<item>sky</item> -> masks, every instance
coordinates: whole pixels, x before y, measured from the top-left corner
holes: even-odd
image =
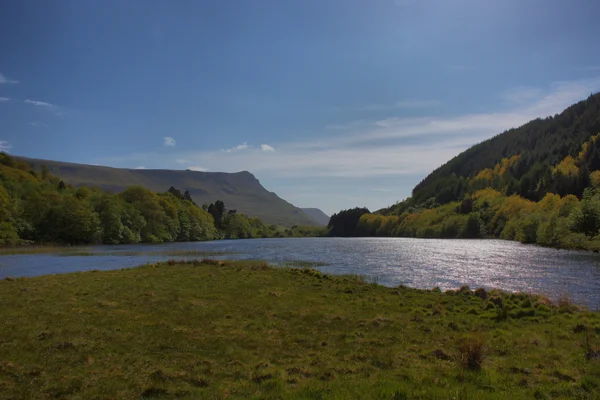
[[[0,7],[0,150],[27,157],[129,168],[187,169],[224,172],[251,171],[267,189],[299,207],[319,207],[328,214],[358,206],[376,210],[409,197],[414,186],[433,170],[472,145],[535,118],[552,115],[600,90],[600,53],[598,49],[600,3],[595,0],[514,0],[494,1],[468,0],[224,0],[220,1],[114,0],[37,0],[3,0]]]

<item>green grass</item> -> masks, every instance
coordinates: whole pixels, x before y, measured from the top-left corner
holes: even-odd
[[[236,254],[234,251],[205,251],[189,249],[172,250],[136,251],[95,251],[92,249],[82,249],[80,250],[75,250],[60,252],[59,256],[145,256],[191,258],[197,258],[218,256]]]
[[[577,308],[567,301],[556,307],[543,298],[528,295],[479,292],[477,297],[469,290],[446,292],[382,287],[351,276],[329,276],[312,269],[272,268],[263,263],[206,261],[186,263],[171,262],[115,271],[91,272],[0,280],[0,399],[64,398],[69,399],[169,399],[173,398],[342,399],[366,398],[371,399],[489,399],[600,398],[600,315]]]
[[[25,245],[27,246],[9,247],[0,247],[0,256],[6,255],[29,254],[41,254],[60,253],[64,253],[76,251],[82,251],[83,247],[69,247],[65,246],[45,245]]]
[[[0,256],[7,255],[30,254],[55,254],[61,256],[154,256],[188,258],[208,257],[226,255],[236,254],[236,252],[230,251],[205,251],[193,249],[179,249],[157,250],[146,251],[142,250],[128,251],[130,250],[116,250],[110,251],[104,250],[100,251],[91,246],[53,246],[32,246],[10,247],[0,247]],[[144,247],[138,245],[139,249]]]

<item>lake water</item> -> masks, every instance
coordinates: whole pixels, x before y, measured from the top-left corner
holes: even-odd
[[[86,249],[96,254],[87,256],[48,254],[0,256],[0,278],[62,273],[77,271],[117,269],[176,258],[180,259],[191,258],[185,256],[161,255],[160,252],[170,251],[174,252],[201,251],[227,253],[206,258],[239,259],[258,259],[276,263],[292,261],[322,262],[328,265],[317,268],[324,272],[336,274],[358,274],[386,286],[404,285],[428,289],[438,286],[443,290],[467,284],[471,287],[497,288],[508,291],[523,291],[543,294],[555,299],[561,295],[568,295],[575,301],[596,310],[600,307],[600,254],[550,249],[508,241],[492,240],[451,240],[395,238],[303,238],[299,239],[262,239],[145,245],[101,246]]]

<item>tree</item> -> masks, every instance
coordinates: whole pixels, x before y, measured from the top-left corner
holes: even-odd
[[[355,209],[343,210],[331,216],[330,220],[327,227],[329,231],[330,236],[359,236],[358,223],[361,216],[371,212],[366,208],[362,208],[356,207]]]

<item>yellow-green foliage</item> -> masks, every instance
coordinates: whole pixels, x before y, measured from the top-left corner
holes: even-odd
[[[596,187],[595,188],[600,186],[600,171],[593,171],[590,175],[590,180],[592,187]]]
[[[390,236],[436,238],[463,238],[492,237],[550,246],[567,248],[600,249],[600,191],[588,189],[582,201],[573,195],[561,196],[549,192],[538,202],[525,199],[517,195],[505,196],[490,187],[475,192],[462,202],[454,202],[434,208],[405,212],[399,216],[386,216],[378,214],[364,214],[359,221],[359,229],[362,234],[368,236]]]
[[[472,181],[475,182],[491,184],[495,178],[502,178],[507,172],[511,168],[520,160],[520,155],[516,155],[509,158],[503,158],[500,162],[495,165],[493,169],[487,168],[482,170],[474,177]]]
[[[520,160],[520,155],[516,155],[509,158],[503,158],[500,163],[496,164],[493,171],[494,174],[501,177]]]
[[[570,177],[576,177],[579,173],[579,169],[576,164],[576,160],[570,156],[568,156],[560,162],[554,169],[554,173],[559,173],[565,176]]]

